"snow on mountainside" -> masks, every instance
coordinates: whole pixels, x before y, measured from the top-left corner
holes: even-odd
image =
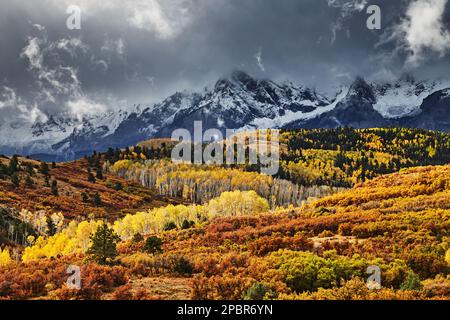
[[[78,122],[71,132],[63,139],[56,142],[52,145],[53,153],[62,154],[71,157],[76,157],[76,152],[72,149],[73,141],[78,139],[77,143],[81,143],[85,144],[105,137],[114,133],[120,125],[129,115],[129,111],[119,110],[115,112],[111,111],[84,119]],[[134,112],[140,112],[140,106],[134,106]]]
[[[313,118],[303,119],[287,124],[285,128],[296,128],[300,127],[307,128],[332,128],[344,126],[349,126],[359,128],[374,126],[384,126],[385,120],[380,113],[375,110],[373,106],[376,102],[376,98],[373,88],[365,81],[361,78],[357,78],[350,87],[345,95],[340,100],[336,100],[334,108]]]
[[[63,152],[71,151],[67,147],[67,140],[70,136],[75,134],[84,135],[91,135],[101,132],[102,137],[113,133],[124,119],[128,116],[128,112],[120,110],[114,112],[112,111],[102,114],[86,117],[82,119],[78,119],[77,117],[49,116],[46,121],[38,121],[34,123],[30,123],[27,119],[14,119],[14,121],[4,123],[0,125],[0,153],[9,154],[35,155],[46,154],[61,154],[61,159],[65,159],[67,155],[62,155]]]
[[[218,128],[239,129],[246,126],[255,127],[261,127],[263,122],[276,122],[280,126],[285,124],[281,121],[289,122],[298,117],[302,117],[321,108],[327,107],[331,103],[326,97],[308,88],[295,86],[291,83],[278,84],[269,80],[257,80],[240,71],[234,71],[230,78],[220,79],[213,88],[200,97],[192,107],[181,110],[173,117],[173,122],[163,130],[162,135],[170,135],[170,131],[178,127],[192,129],[193,121],[202,121],[204,126],[208,128]]]
[[[372,84],[377,100],[373,107],[376,110],[386,118],[399,118],[409,115],[413,115],[420,111],[420,107],[424,99],[434,92],[446,88],[450,87],[450,82],[442,81],[417,81],[410,77],[406,77],[405,79],[401,79],[394,83]]]
[[[6,122],[0,125],[0,152],[8,154],[27,154],[47,152],[52,152],[52,144],[60,141],[72,133],[77,124],[76,119],[58,117],[58,118],[50,116],[46,122],[41,122],[31,123],[26,119],[15,119],[9,122]]]
[[[436,130],[450,131],[450,119],[447,115],[450,107],[450,101],[443,99],[437,94],[441,88],[448,88],[447,82],[417,82],[411,78],[402,79],[392,84],[386,83],[382,84],[368,83],[362,78],[357,78],[351,86],[346,96],[339,101],[335,101],[335,109],[322,113],[316,117],[297,120],[286,125],[285,128],[333,128],[347,126],[358,128],[393,126],[405,126]],[[435,95],[439,98],[429,99]]]
[[[263,129],[270,128],[281,128],[291,123],[301,120],[307,120],[312,119],[334,109],[338,103],[344,99],[347,95],[349,88],[342,88],[335,98],[333,102],[323,106],[319,106],[315,109],[310,112],[302,113],[304,112],[294,112],[289,110],[283,115],[272,119],[270,118],[259,118],[254,120],[250,124],[243,128],[243,130],[247,130],[257,128]]]
[[[450,89],[443,89],[433,93],[424,99],[422,104],[420,107],[420,111],[417,116],[404,119],[404,124],[411,127],[415,127],[426,128],[431,130],[450,131]]]
[[[280,127],[286,122],[313,113],[330,105],[330,101],[325,97],[308,88],[297,87],[290,83],[279,84],[268,80],[255,80],[244,72],[236,71],[228,78],[223,78],[217,81],[213,87],[201,93],[178,92],[159,103],[140,112],[130,113],[128,117],[121,122],[114,133],[93,139],[84,139],[96,128],[87,128],[88,132],[76,131],[67,139],[68,144],[63,146],[78,154],[87,150],[103,150],[109,147],[121,147],[134,144],[142,140],[152,137],[164,137],[171,136],[172,132],[180,127],[193,131],[194,121],[202,121],[204,131],[210,128],[227,129],[240,129],[248,125],[252,127],[261,127],[257,124],[263,119],[277,122]]]
[[[0,153],[47,156],[57,160],[68,160],[96,151],[129,146],[153,137],[170,137],[175,129],[184,128],[192,132],[195,121],[202,121],[203,130],[215,128],[225,131],[225,129],[246,130],[256,128],[327,128],[347,125],[357,127],[367,127],[393,125],[402,125],[450,131],[450,121],[446,113],[450,105],[450,99],[446,98],[450,91],[448,82],[437,82],[417,81],[407,77],[393,83],[368,83],[359,77],[349,88],[343,88],[334,99],[329,99],[312,89],[302,86],[297,86],[289,82],[279,83],[269,80],[258,80],[241,71],[235,71],[228,77],[220,79],[210,88],[200,93],[178,92],[159,103],[149,106],[136,105],[129,111],[113,111],[80,119],[70,117],[50,116],[45,122],[29,123],[21,118],[9,123],[0,123]]]

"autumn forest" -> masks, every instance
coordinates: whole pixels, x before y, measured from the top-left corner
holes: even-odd
[[[167,138],[144,141],[134,146],[94,153],[72,162],[44,162],[21,156],[0,156],[0,299],[36,299],[167,300],[189,299],[202,300],[400,300],[450,299],[450,134],[425,130],[401,128],[353,129],[345,127],[340,129],[300,130],[284,130],[280,132],[280,163],[278,173],[272,176],[260,173],[262,164],[243,163],[230,165],[174,163],[170,156],[175,143]],[[79,282],[69,282],[68,266],[78,270]],[[247,155],[252,151],[246,146]]]

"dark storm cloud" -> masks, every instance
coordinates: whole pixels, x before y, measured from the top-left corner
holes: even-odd
[[[6,102],[23,111],[39,109],[45,113],[68,112],[79,115],[140,103],[152,103],[178,90],[199,90],[234,69],[243,69],[257,76],[283,80],[287,79],[323,90],[349,82],[358,74],[372,79],[397,76],[406,71],[420,76],[439,77],[449,66],[447,36],[449,13],[447,0],[259,0],[159,0],[109,1],[69,0],[12,1],[0,0],[0,114]],[[66,26],[66,9],[71,3],[82,7],[82,30],[68,30]],[[366,29],[367,5],[380,5],[382,16],[382,30],[370,30]],[[442,18],[438,26],[424,24],[411,7],[413,2],[438,8],[428,15],[434,19]],[[434,29],[435,38],[429,43],[421,37],[421,26]],[[419,23],[408,23],[409,19],[419,20]]]

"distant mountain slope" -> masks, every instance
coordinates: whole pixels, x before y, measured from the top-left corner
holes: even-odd
[[[450,89],[444,89],[433,93],[423,100],[422,104],[420,107],[420,113],[414,117],[404,119],[403,124],[412,127],[427,128],[433,130],[450,131]]]
[[[336,104],[336,107],[332,110],[322,114],[315,118],[305,120],[301,120],[288,124],[287,127],[294,128],[298,127],[309,128],[333,128],[347,126],[357,128],[380,127],[388,125],[389,121],[382,117],[382,115],[377,111],[373,107],[377,100],[374,92],[371,86],[359,77],[352,85],[344,98]]]
[[[284,128],[336,128],[346,126],[357,128],[386,127],[391,126],[409,127],[450,132],[450,100],[448,96],[449,89],[433,91],[437,88],[445,86],[444,83],[432,83],[416,82],[412,80],[406,81],[400,81],[395,84],[369,84],[363,78],[358,78],[351,86],[346,96],[337,103],[335,108],[312,119],[303,119],[286,124]]]

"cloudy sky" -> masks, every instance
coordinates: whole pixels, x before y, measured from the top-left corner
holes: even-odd
[[[49,114],[62,113],[80,117],[112,109],[129,107],[136,103],[151,104],[177,91],[188,90],[199,91],[235,69],[242,69],[259,78],[269,78],[280,81],[289,80],[325,91],[350,82],[357,75],[373,80],[389,80],[407,73],[420,78],[439,78],[447,76],[450,69],[450,5],[448,0],[102,0],[0,0],[0,122],[12,116],[30,120],[45,119]],[[381,30],[369,30],[365,24],[369,16],[366,9],[371,5],[378,5],[381,10]],[[81,30],[68,30],[66,23],[69,16],[67,8],[76,4],[81,10]]]

